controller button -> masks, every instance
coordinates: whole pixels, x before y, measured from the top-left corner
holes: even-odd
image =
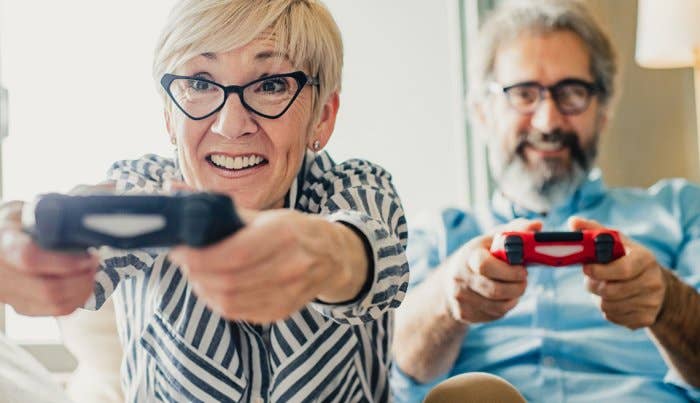
[[[599,263],[607,263],[611,261],[613,257],[613,251],[614,241],[613,237],[609,234],[599,234],[594,238],[596,258]]]
[[[520,236],[514,235],[510,235],[505,238],[504,247],[507,259],[509,264],[514,265],[519,265],[523,264],[524,256],[523,240]]]

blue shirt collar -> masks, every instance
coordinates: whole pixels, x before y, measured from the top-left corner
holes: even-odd
[[[606,191],[606,188],[602,178],[602,174],[599,168],[594,168],[589,174],[585,181],[581,184],[577,190],[573,193],[562,203],[554,207],[550,213],[556,213],[562,216],[569,216],[592,206],[601,201]],[[508,222],[517,218],[535,219],[543,216],[541,213],[528,210],[506,198],[498,189],[493,195],[491,205],[492,211],[498,218],[501,222]]]

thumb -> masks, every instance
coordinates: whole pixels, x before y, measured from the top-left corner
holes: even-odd
[[[240,207],[239,206],[236,210],[239,216],[245,224],[249,225],[250,224],[261,214],[261,212],[251,209],[244,208]]]
[[[571,217],[568,221],[568,225],[571,230],[576,231],[585,230],[600,229],[604,229],[605,227],[596,221],[582,218],[580,217]]]
[[[180,191],[184,191],[195,192],[196,190],[195,188],[189,185],[184,182],[175,180],[168,180],[164,183],[163,188],[166,192],[173,193]]]
[[[538,220],[530,220],[522,218],[519,218],[496,228],[496,232],[519,231],[540,231],[542,227],[542,222]]]

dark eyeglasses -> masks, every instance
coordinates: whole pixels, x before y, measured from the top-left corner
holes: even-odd
[[[537,82],[525,82],[503,87],[498,84],[493,82],[489,84],[489,91],[497,93],[504,93],[510,106],[522,114],[533,114],[545,96],[545,92],[549,92],[559,111],[564,115],[574,115],[579,114],[586,110],[591,100],[592,96],[598,94],[600,90],[599,86],[593,83],[575,79],[566,79],[549,86],[544,86]]]
[[[305,85],[319,86],[317,78],[309,77],[302,70],[290,73],[273,75],[260,78],[241,86],[225,86],[210,80],[195,76],[181,76],[169,74],[165,74],[160,81],[163,87],[177,107],[189,118],[195,120],[205,119],[217,112],[224,106],[229,94],[236,93],[239,97],[242,104],[246,109],[263,117],[271,119],[279,118],[286,112],[297,97]]]

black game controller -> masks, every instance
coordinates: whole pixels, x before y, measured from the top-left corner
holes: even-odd
[[[183,244],[195,247],[203,247],[217,242],[241,229],[244,224],[237,214],[232,200],[227,195],[211,193],[178,193],[174,195],[99,195],[71,196],[52,193],[40,197],[33,208],[25,208],[22,219],[24,228],[42,248],[53,250],[84,250],[90,247],[109,246],[121,249],[126,249],[173,246]]]

